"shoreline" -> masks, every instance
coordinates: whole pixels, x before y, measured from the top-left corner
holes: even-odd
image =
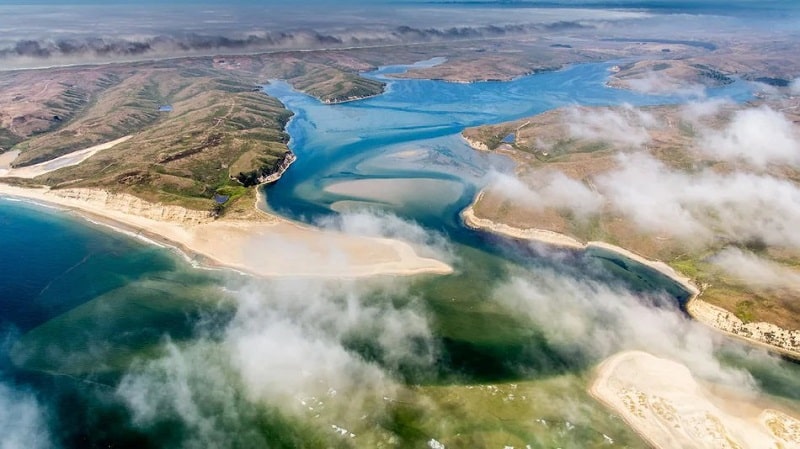
[[[267,176],[257,184],[254,188],[258,189],[263,186],[277,182],[288,169],[297,159],[296,154],[290,150],[286,154],[284,161],[281,165],[277,171]]]
[[[65,189],[61,190],[21,188],[0,183],[0,196],[16,198],[59,208],[123,233],[139,235],[158,244],[174,249],[191,262],[210,268],[228,268],[256,276],[273,277],[359,278],[380,275],[410,276],[421,274],[450,274],[453,268],[438,260],[418,256],[412,246],[402,241],[384,238],[363,237],[302,226],[271,215],[257,208],[263,215],[263,220],[212,219],[208,212],[188,210],[182,207],[150,203],[127,194],[118,194],[92,189]]]
[[[754,405],[748,396],[726,394],[711,386],[699,382],[685,364],[642,351],[632,350],[618,353],[606,358],[595,369],[588,389],[589,395],[617,415],[648,444],[657,449],[676,447],[793,447],[800,442],[800,436],[790,429],[800,425],[798,418],[780,410],[780,406],[769,401],[761,405]]]
[[[383,95],[386,92],[385,85],[384,88],[378,93],[362,96],[355,96],[340,100],[333,100],[335,99],[327,100],[319,99],[320,102],[326,105],[336,105],[354,102],[376,97]]]
[[[523,229],[477,217],[474,211],[474,205],[484,196],[484,191],[480,191],[472,203],[460,213],[464,225],[472,229],[481,230],[512,238],[537,242],[552,246],[584,251],[594,247],[609,251],[639,263],[668,277],[691,294],[684,307],[685,312],[693,319],[725,335],[796,361],[800,361],[800,349],[794,349],[754,338],[751,335],[757,335],[766,338],[775,338],[774,335],[781,335],[786,346],[792,341],[796,341],[795,347],[800,347],[800,330],[787,330],[770,323],[760,322],[745,324],[730,312],[700,299],[702,291],[696,286],[691,278],[677,271],[662,261],[648,259],[627,249],[601,241],[582,242],[569,236],[552,231],[534,228]]]

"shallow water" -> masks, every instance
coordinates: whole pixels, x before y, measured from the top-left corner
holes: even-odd
[[[295,115],[289,123],[290,146],[299,158],[279,182],[265,189],[269,207],[292,218],[309,221],[330,212],[330,205],[338,201],[358,200],[357,195],[336,195],[324,189],[338,183],[369,178],[434,179],[461,185],[462,195],[455,201],[448,197],[427,199],[425,204],[404,203],[400,205],[381,204],[394,213],[437,228],[445,225],[451,238],[457,239],[462,227],[454,216],[471,201],[490,170],[509,171],[513,165],[505,158],[472,150],[460,137],[460,132],[467,127],[514,120],[563,106],[578,105],[594,106],[628,104],[639,106],[686,102],[687,97],[676,95],[646,95],[627,90],[606,88],[605,83],[613,63],[576,64],[561,70],[523,77],[507,82],[482,82],[466,84],[427,80],[395,80],[386,75],[404,71],[409,66],[388,66],[366,75],[389,83],[385,94],[363,100],[329,106],[295,90],[282,81],[272,81],[264,90],[282,101]],[[727,97],[739,102],[751,98],[751,88],[746,82],[738,81],[730,85],[708,90],[707,97]],[[398,184],[394,189],[408,199],[416,194],[407,184]]]
[[[350,421],[344,417],[349,401],[329,399],[328,423],[321,426],[313,415],[284,415],[280,404],[251,402],[242,393],[236,377],[213,377],[230,369],[223,342],[238,297],[263,295],[268,303],[280,304],[281,282],[245,280],[236,275],[196,270],[176,254],[51,209],[0,199],[0,241],[7,257],[0,259],[0,318],[5,333],[0,382],[34,393],[54,417],[50,429],[59,445],[66,447],[113,444],[119,447],[172,447],[187,445],[202,433],[180,408],[164,407],[154,422],[141,424],[116,391],[121,378],[149,371],[145,360],[164,360],[166,338],[180,346],[184,359],[193,360],[191,374],[177,392],[159,384],[169,398],[190,392],[196,399],[193,419],[206,419],[223,447],[318,447],[322,443],[349,448],[347,441],[332,440],[329,424],[346,425],[372,442],[394,441],[402,447],[417,446],[448,432],[461,435],[455,442],[473,447],[511,443],[536,447],[598,447],[604,444],[603,432],[629,447],[641,447],[643,442],[585,394],[587,371],[598,359],[589,351],[566,350],[547,341],[544,331],[495,296],[498,286],[515,277],[529,276],[544,283],[548,272],[642,294],[662,292],[681,302],[686,294],[661,276],[602,253],[551,252],[463,228],[457,215],[483,185],[488,170],[511,170],[510,160],[471,150],[458,135],[464,127],[515,119],[563,105],[659,104],[681,102],[684,98],[640,95],[604,87],[608,64],[588,64],[500,83],[455,84],[421,80],[391,81],[386,94],[366,100],[327,106],[276,81],[265,88],[296,113],[288,128],[298,160],[276,185],[266,188],[268,207],[293,219],[309,221],[368,206],[412,220],[449,241],[457,273],[449,276],[375,282],[359,300],[367,304],[390,302],[394,311],[421,313],[432,332],[436,366],[408,363],[395,366],[381,357],[381,328],[348,334],[339,344],[358,357],[377,363],[404,386],[405,401],[388,403],[379,399]],[[768,392],[794,400],[800,370],[794,365],[744,357],[735,349],[725,363],[745,368],[770,386]],[[750,96],[747,84],[737,83],[709,93],[742,101]],[[368,76],[379,78],[405,70],[405,66],[386,67]],[[533,398],[530,402],[502,400],[497,391]],[[159,383],[170,377],[158,371]]]

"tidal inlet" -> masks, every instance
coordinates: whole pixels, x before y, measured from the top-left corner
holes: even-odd
[[[0,5],[0,335],[0,449],[141,448],[800,448],[800,67],[800,6],[791,1],[497,1],[228,1],[111,3],[43,0]]]

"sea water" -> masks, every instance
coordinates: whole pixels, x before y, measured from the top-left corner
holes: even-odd
[[[684,97],[646,95],[605,87],[610,64],[584,64],[509,81],[460,84],[426,80],[393,80],[386,76],[407,69],[403,66],[385,67],[366,76],[390,82],[385,94],[366,100],[327,106],[277,80],[264,89],[296,113],[288,128],[297,161],[278,183],[265,189],[269,208],[290,218],[312,222],[355,208],[368,206],[414,221],[454,242],[457,273],[452,276],[423,278],[413,281],[410,293],[425,300],[447,361],[439,378],[416,381],[458,384],[528,380],[547,387],[555,398],[567,393],[587,402],[580,377],[590,362],[563,359],[536,334],[486,300],[496,282],[512,270],[555,266],[547,257],[503,239],[463,228],[457,213],[472,200],[491,170],[510,171],[510,160],[472,150],[458,135],[465,127],[517,119],[560,106],[680,103]],[[133,418],[113,393],[117,381],[140,360],[159,356],[165,338],[181,343],[197,340],[197,323],[212,321],[223,323],[230,317],[230,296],[219,288],[221,276],[195,269],[175,253],[88,222],[63,211],[0,198],[0,242],[5,252],[0,262],[0,324],[4,337],[0,382],[36,392],[56,416],[53,430],[64,447],[80,447],[88,441],[134,447],[157,447],[176,443],[169,430],[143,430],[132,425]],[[579,254],[559,255],[562,268],[605,282],[616,282],[629,271],[598,271],[592,262]],[[792,398],[795,369],[784,365],[780,376],[762,369],[760,375],[773,382],[776,392]],[[641,290],[667,290],[679,300],[681,294],[656,275],[637,273],[630,287]],[[749,85],[739,81],[707,93],[740,101],[750,98]],[[613,424],[597,405],[587,405],[598,421],[626,434],[620,423]],[[560,434],[542,430],[555,443]],[[591,423],[578,430],[591,433]],[[759,376],[758,363],[750,370]]]

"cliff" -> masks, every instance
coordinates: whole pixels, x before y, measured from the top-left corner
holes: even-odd
[[[60,204],[69,205],[75,205],[75,202],[83,203],[95,209],[102,209],[154,220],[183,224],[199,224],[214,221],[208,211],[193,210],[174,205],[167,205],[149,202],[130,194],[109,192],[105,190],[87,189],[66,189],[48,190],[47,195],[66,201],[53,201]]]
[[[283,157],[274,169],[272,173],[267,174],[263,174],[257,178],[259,184],[267,184],[275,182],[282,176],[292,163],[296,161],[297,157],[292,151],[288,151]]]

